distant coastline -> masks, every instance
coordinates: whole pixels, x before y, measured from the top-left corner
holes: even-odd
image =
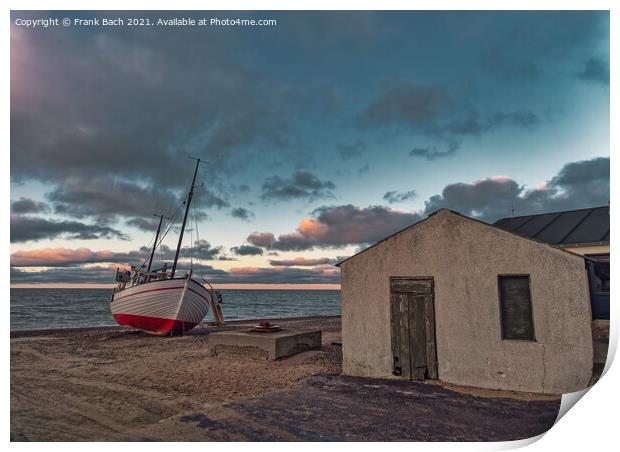
[[[340,290],[340,284],[219,284],[214,284],[215,289],[253,290]],[[9,288],[14,289],[101,289],[111,289],[116,285],[112,284],[73,284],[51,283],[43,283],[39,284],[11,284]]]

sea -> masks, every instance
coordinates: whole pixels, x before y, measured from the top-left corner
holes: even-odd
[[[42,288],[24,289],[12,288],[10,298],[10,331],[58,328],[72,328],[106,326],[116,325],[109,311],[110,289],[52,289]],[[273,318],[289,318],[309,316],[325,316],[340,315],[340,290],[242,290],[224,289],[220,291],[223,299],[222,309],[225,320],[235,320]],[[213,321],[212,315],[210,311],[204,320]]]

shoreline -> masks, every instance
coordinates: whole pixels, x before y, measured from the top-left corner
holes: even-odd
[[[249,284],[243,285],[227,284],[213,285],[215,290],[252,290],[279,291],[283,290],[298,291],[340,291],[342,287],[338,284],[302,284],[292,285],[264,284]],[[10,289],[60,289],[64,290],[75,289],[85,290],[92,289],[98,290],[102,289],[107,290],[112,290],[117,284],[112,284],[78,285],[80,284],[68,285],[63,284],[59,285],[50,283],[49,285],[37,284],[14,284],[10,285]]]
[[[133,331],[140,332],[137,329],[118,325],[112,325],[108,326],[63,327],[19,330],[10,330],[10,338],[16,338],[67,333],[98,332],[129,332]],[[253,323],[261,321],[278,322],[325,320],[331,320],[340,319],[341,315],[327,315],[323,316],[280,317],[266,318],[262,318],[242,319],[226,321],[223,326],[210,326],[209,322],[205,322],[202,328],[198,326],[191,330],[186,335],[193,335],[206,329],[216,329],[219,331],[226,329],[227,325],[236,326],[241,326],[248,323]]]

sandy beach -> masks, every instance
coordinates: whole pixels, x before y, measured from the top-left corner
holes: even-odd
[[[338,317],[277,322],[290,327],[313,330],[319,326],[323,331],[323,350],[310,351],[286,360],[273,362],[206,356],[207,332],[252,325],[256,322],[234,322],[229,327],[197,329],[183,337],[158,337],[114,327],[32,332],[16,332],[11,334],[11,431],[13,440],[130,440],[140,436],[140,428],[181,412],[199,408],[206,403],[233,401],[285,388],[315,373],[340,371],[340,349],[329,343],[339,339],[340,323]]]
[[[11,333],[11,441],[235,440],[439,440],[443,439],[464,440],[514,439],[540,434],[552,425],[559,407],[559,398],[444,387],[437,384],[356,379],[341,376],[341,347],[331,343],[340,340],[340,317],[317,317],[276,321],[283,327],[306,330],[322,329],[322,350],[307,351],[279,361],[264,361],[222,356],[208,357],[206,351],[208,332],[223,328],[197,329],[183,337],[157,337],[113,327]],[[417,409],[424,413],[439,408],[441,417],[430,423],[411,424]],[[251,326],[256,322],[232,322],[223,329]],[[405,414],[389,409],[396,396]],[[401,420],[389,419],[391,411]]]

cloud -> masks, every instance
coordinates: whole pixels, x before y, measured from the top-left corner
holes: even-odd
[[[515,215],[522,215],[576,209],[604,205],[610,200],[609,181],[610,175],[609,158],[600,157],[589,160],[568,163],[562,167],[558,174],[543,184],[530,190],[505,175],[487,178],[471,183],[458,183],[447,185],[439,195],[432,196],[425,203],[424,214],[428,215],[440,208],[448,208],[492,223],[500,218],[511,216],[514,208]]]
[[[605,59],[596,57],[592,57],[584,62],[582,70],[577,73],[577,78],[589,82],[593,82],[600,83],[604,85],[609,85],[609,61]]]
[[[427,84],[412,80],[401,80],[383,83],[376,98],[359,114],[357,120],[358,126],[365,130],[388,130],[390,134],[401,133],[415,134],[433,142],[433,144],[425,147],[417,146],[410,151],[410,156],[419,156],[431,160],[451,155],[457,151],[465,138],[479,136],[505,126],[531,129],[540,123],[539,118],[534,112],[527,110],[481,112],[468,106],[466,101],[450,93],[444,87],[434,84]]]
[[[207,240],[202,239],[200,240],[196,240],[191,248],[185,247],[180,251],[185,254],[184,255],[188,257],[191,255],[194,259],[209,260],[215,259],[217,257],[222,253],[223,249],[221,246],[213,247],[211,245]]]
[[[389,204],[401,202],[415,198],[417,194],[414,190],[410,190],[405,192],[391,191],[386,192],[383,197],[384,201],[385,199]]]
[[[275,175],[265,180],[262,187],[262,193],[261,198],[264,200],[279,200],[302,199],[313,200],[323,198],[330,198],[334,196],[331,191],[336,186],[330,181],[322,181],[315,175],[309,172],[300,170],[293,173],[290,178],[283,178],[278,175]]]
[[[358,174],[364,174],[368,172],[370,168],[369,165],[370,164],[365,164],[357,170]]]
[[[273,233],[267,232],[254,232],[247,237],[247,241],[252,244],[259,247],[267,248],[271,248],[276,240]]]
[[[494,48],[485,50],[480,58],[481,65],[484,69],[493,74],[501,77],[505,79],[518,80],[535,80],[539,78],[541,74],[537,63],[525,60],[516,61],[499,48]]]
[[[252,256],[261,255],[265,252],[263,249],[257,246],[249,245],[241,245],[236,247],[232,247],[231,250],[234,254],[242,256]]]
[[[524,196],[524,210],[539,212],[558,210],[564,210],[606,205],[610,199],[610,157],[600,157],[592,159],[568,163],[562,167],[558,174],[549,180],[542,189],[537,189],[526,192]]]
[[[229,202],[216,195],[216,194],[209,190],[204,188],[200,188],[195,190],[194,195],[195,199],[195,203],[199,203],[200,206],[210,207],[214,207],[220,209],[230,206]]]
[[[107,265],[102,264],[98,265],[73,267],[56,267],[40,270],[26,270],[14,267],[10,269],[11,284],[39,284],[43,283],[86,284],[106,284],[114,283],[114,277],[116,269],[119,265],[115,264]],[[204,277],[212,281],[214,277],[226,280],[228,272],[207,265],[194,263],[193,268],[196,277]],[[178,273],[183,273],[188,271],[190,267],[190,263],[186,261],[180,261],[177,270]]]
[[[17,200],[11,200],[10,206],[11,208],[11,212],[17,214],[42,213],[47,213],[51,210],[48,204],[42,202],[34,201],[33,199],[25,197],[21,197]]]
[[[488,123],[486,126],[488,130],[505,125],[510,125],[523,128],[530,129],[538,125],[540,119],[535,113],[525,110],[520,111],[507,112],[497,112],[490,116]]]
[[[51,196],[63,212],[71,216],[100,215],[129,215],[127,204],[141,211],[129,217],[149,217],[155,208],[167,208],[170,195],[176,201],[188,185],[193,168],[187,154],[199,155],[210,163],[199,171],[199,179],[208,178],[212,188],[227,183],[227,173],[252,165],[256,159],[281,158],[287,152],[298,154],[297,135],[290,123],[290,110],[297,108],[291,100],[292,89],[239,57],[231,49],[238,48],[238,35],[222,35],[207,31],[199,37],[189,30],[176,29],[160,32],[127,29],[122,33],[102,32],[85,34],[73,29],[55,30],[54,39],[11,26],[11,178],[15,181],[37,180],[51,187]],[[227,207],[229,203],[215,192],[207,192],[201,206]],[[80,174],[75,184],[68,185],[64,182],[70,174]],[[96,189],[103,199],[89,202]],[[40,13],[32,12],[28,16],[41,17]],[[113,17],[104,11],[100,17]]]
[[[339,283],[339,269],[332,266],[321,268],[255,267],[244,267],[232,268],[228,271],[218,269],[208,265],[193,263],[193,271],[196,278],[202,277],[214,284],[254,284],[258,283],[285,284],[306,284]],[[56,267],[40,270],[30,269],[26,270],[11,266],[10,275],[12,284],[71,283],[96,284],[107,283],[113,283],[115,271],[117,264],[105,265],[97,265],[73,267]],[[177,272],[184,273],[189,270],[190,264],[186,261],[180,261]]]
[[[241,207],[236,207],[231,210],[231,216],[235,217],[236,218],[248,221],[254,218],[254,213],[251,211],[245,208]]]
[[[502,126],[511,126],[528,129],[535,127],[539,122],[539,118],[535,113],[525,110],[507,112],[497,111],[491,114],[486,115],[482,115],[476,111],[468,111],[458,116],[453,118],[441,125],[437,125],[430,132],[440,137],[444,136],[447,140],[460,138],[468,136],[478,136],[484,133],[490,132]],[[457,147],[456,143],[449,143],[448,150],[453,147]]]
[[[340,155],[343,160],[348,160],[360,158],[363,154],[367,147],[366,143],[360,140],[351,143],[345,144],[338,144],[336,147]]]
[[[191,247],[187,246],[182,246],[180,253],[180,259],[188,259],[192,258],[198,260],[227,260],[226,256],[223,255],[223,247],[221,246],[212,247],[210,243],[206,240],[202,239],[200,240],[196,240]],[[159,260],[173,261],[176,253],[176,247],[172,248],[164,244],[162,244],[157,250],[154,257]],[[139,249],[143,256],[147,256],[151,252],[151,248],[145,247],[144,246]]]
[[[63,283],[68,284],[72,283],[91,284],[114,283],[115,267],[105,266],[93,266],[79,269],[58,267],[37,271],[28,271],[13,267],[10,270],[10,280],[12,284],[20,284]]]
[[[360,125],[366,128],[398,126],[402,127],[423,129],[432,125],[439,114],[451,104],[452,100],[448,93],[439,86],[412,81],[397,81],[390,83],[384,83],[377,98],[361,113],[358,119]]]
[[[173,209],[181,202],[181,198],[168,191],[159,190],[152,186],[143,187],[137,184],[100,176],[91,178],[73,177],[64,181],[45,195],[52,204],[56,213],[67,215],[77,218],[95,216],[107,221],[115,219],[116,215],[133,216],[151,218],[154,213],[155,204],[159,202],[169,210]]]
[[[189,261],[179,261],[177,269],[178,274],[189,272],[191,266],[195,278],[203,277],[213,283],[213,278],[224,277],[228,276],[228,272],[224,270],[216,268],[210,265],[198,263],[194,262],[192,266]]]
[[[609,157],[601,157],[593,159],[568,163],[554,176],[544,183],[529,190],[507,176],[488,177],[472,183],[460,183],[447,185],[441,194],[433,196],[426,202],[424,214],[428,214],[440,208],[445,207],[491,222],[510,214],[513,206],[517,214],[539,213],[604,205],[609,201]],[[247,239],[250,244],[232,248],[239,254],[264,253],[263,249],[286,251],[305,250],[315,248],[337,248],[349,245],[364,246],[378,241],[420,220],[422,216],[418,213],[401,211],[382,206],[358,207],[350,205],[337,206],[324,206],[314,210],[309,217],[302,219],[296,231],[276,237],[270,232],[254,232]],[[150,251],[147,247],[127,252],[93,251],[87,248],[70,249],[58,248],[16,251],[11,256],[11,282],[16,283],[50,282],[61,283],[109,283],[113,277],[113,269],[119,264],[140,264]],[[225,271],[197,262],[193,263],[195,272],[216,283],[316,283],[339,282],[339,274],[332,266],[333,261],[341,259],[299,257],[292,259],[270,259],[271,267],[238,267]],[[221,254],[223,247],[213,247],[205,240],[194,243],[194,258],[203,260],[228,258]],[[189,268],[189,249],[184,247],[179,267],[180,271]],[[164,259],[172,259],[175,251],[165,246],[161,249]],[[24,271],[29,267],[52,267],[41,271]],[[32,217],[11,215],[28,221]],[[80,234],[80,227],[70,233]]]
[[[298,258],[291,259],[271,260],[269,261],[270,265],[274,266],[283,267],[314,267],[324,265],[332,265],[339,261],[339,258],[334,259],[332,258],[312,258],[296,257]]]
[[[487,21],[484,32],[482,27],[470,35],[476,39],[480,62],[485,71],[501,80],[518,81],[541,80],[552,71],[551,67],[556,67],[585,49],[589,50],[598,44],[600,39],[608,34],[609,18],[608,13],[601,14],[594,11],[578,11],[538,12],[523,12],[510,14],[510,19]],[[490,35],[495,36],[495,39],[484,39]]]
[[[369,244],[377,241],[422,219],[418,214],[401,211],[382,206],[373,206],[362,208],[351,205],[325,206],[316,209],[312,212],[310,217],[302,219],[295,233],[281,234],[276,240],[272,233],[256,233],[248,237],[248,241],[257,245],[256,238],[268,238],[272,240],[261,240],[262,246],[281,251],[301,251],[316,248],[338,248],[350,245]]]
[[[466,110],[461,113],[457,113],[448,119],[440,123],[435,124],[424,132],[430,136],[434,136],[443,139],[446,143],[445,156],[454,152],[463,138],[469,136],[479,136],[485,133],[491,132],[503,126],[511,126],[521,128],[530,129],[538,125],[540,120],[538,116],[534,113],[526,110],[510,111],[509,112],[499,111],[484,115],[474,110]]]
[[[409,153],[410,156],[415,157],[422,157],[430,161],[436,160],[436,159],[449,156],[453,154],[458,150],[459,146],[457,143],[449,143],[444,148],[440,148],[436,146],[432,146],[424,148],[420,147],[416,147],[412,149]]]
[[[178,190],[163,189],[152,184],[140,184],[103,176],[87,178],[75,177],[68,178],[60,183],[52,190],[45,195],[54,207],[56,213],[70,216],[76,218],[94,217],[103,222],[113,222],[117,220],[117,216],[140,218],[143,221],[129,220],[128,224],[144,229],[147,225],[157,224],[153,220],[153,214],[171,215],[182,202],[185,196],[185,192]],[[229,206],[227,202],[210,192],[203,189],[196,189],[195,194],[194,207],[212,207],[221,208]],[[198,209],[196,212],[199,218],[205,218],[206,214]]]
[[[102,238],[107,239],[115,238],[123,240],[128,240],[127,236],[118,230],[110,227],[93,224],[87,224],[76,221],[62,221],[50,220],[38,217],[11,214],[11,243],[19,242],[36,241],[46,239],[53,239],[61,236],[65,238],[83,240],[98,239]]]
[[[441,208],[448,208],[491,223],[501,217],[510,216],[514,207],[516,214],[539,213],[603,205],[609,200],[609,158],[596,158],[591,160],[574,162],[565,165],[558,174],[542,185],[533,189],[527,189],[508,176],[495,176],[482,179],[472,183],[457,183],[447,185],[441,193],[430,197],[425,203],[424,211],[419,213],[402,211],[383,206],[358,207],[353,205],[325,206],[315,209],[309,217],[302,219],[295,232],[278,235],[277,239],[272,232],[253,233],[247,238],[248,242],[266,249],[282,251],[302,251],[317,248],[338,248],[350,245],[362,246],[376,242],[419,221],[425,216]]]
[[[517,200],[523,189],[512,179],[502,176],[496,176],[479,180],[473,183],[457,183],[448,185],[443,189],[441,194],[432,196],[425,203],[424,213],[427,215],[441,208],[448,208],[462,213],[466,215],[488,220],[500,216],[509,216],[514,202]]]
[[[22,267],[62,267],[86,264],[109,263],[120,263],[128,265],[140,265],[147,259],[151,251],[150,247],[143,247],[125,252],[115,252],[108,250],[94,251],[84,247],[73,249],[57,247],[50,248],[27,250],[18,250],[11,254],[11,266]],[[180,254],[181,258],[186,260],[191,257],[198,260],[221,260],[223,247],[212,247],[207,240],[195,241],[193,248],[183,247]],[[155,258],[170,261],[174,260],[175,250],[163,244],[155,254]]]
[[[125,222],[127,225],[132,226],[138,229],[149,232],[154,232],[157,228],[159,223],[159,219],[155,218],[133,218]]]
[[[298,268],[284,267],[280,268],[266,267],[245,267],[231,268],[226,276],[216,277],[212,280],[216,283],[238,283],[249,284],[253,283],[268,284],[309,284],[332,283],[336,284],[340,282],[340,273],[338,268],[331,266],[328,268]]]
[[[141,255],[137,252],[120,253],[106,250],[102,251],[93,251],[87,248],[70,249],[59,247],[57,248],[51,248],[17,251],[11,254],[10,259],[10,265],[16,267],[71,267],[83,264],[104,263],[113,262],[127,264],[135,264],[143,258],[145,253]]]

